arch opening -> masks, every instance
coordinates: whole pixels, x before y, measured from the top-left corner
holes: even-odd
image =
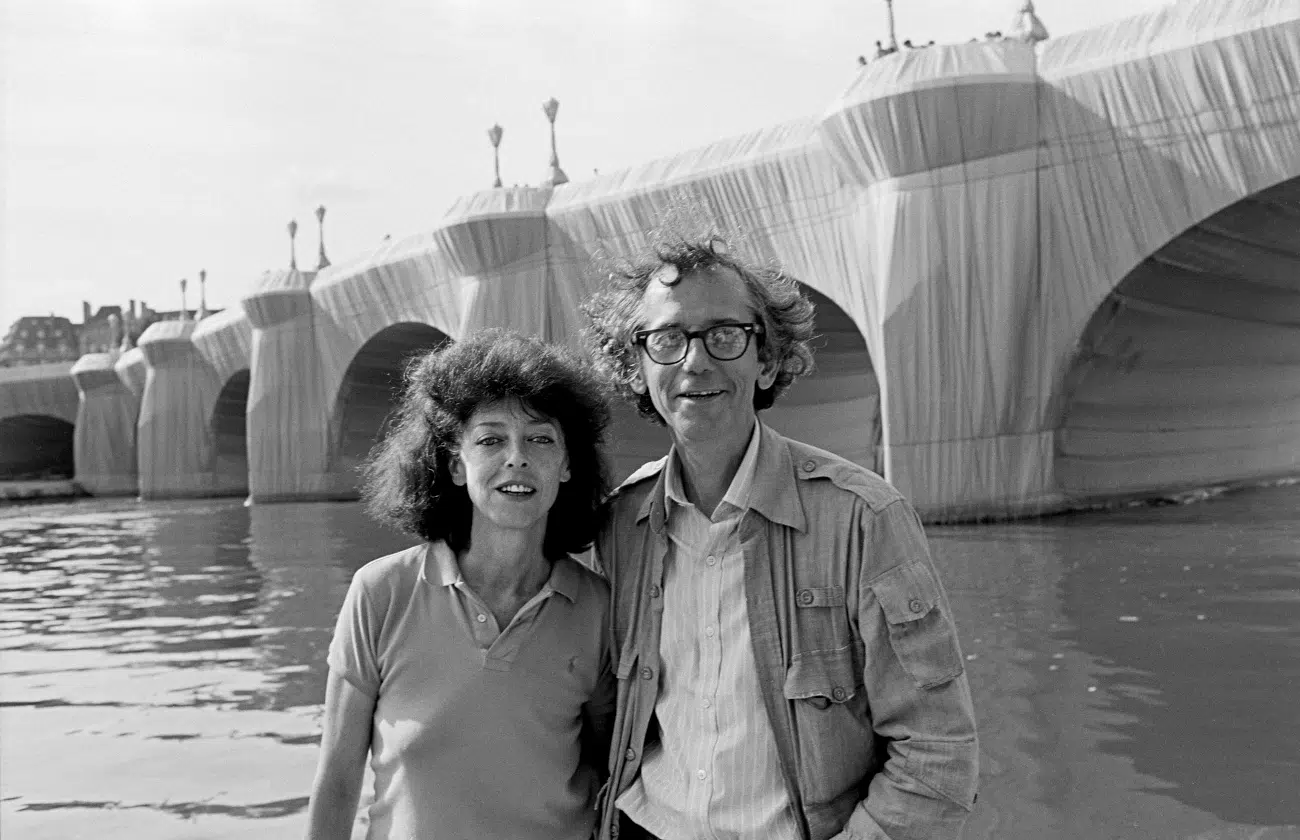
[[[75,473],[74,444],[74,425],[63,419],[46,415],[25,414],[0,418],[0,439],[6,442],[0,449],[0,481],[71,480]]]
[[[803,289],[816,307],[815,371],[811,375],[798,380],[772,408],[763,413],[764,421],[783,434],[829,451],[883,475],[882,438],[883,425],[880,410],[880,388],[865,339],[850,315],[826,295],[804,284]]]
[[[345,486],[345,492],[357,492],[360,478],[357,469],[386,431],[400,399],[403,369],[412,357],[437,348],[451,339],[432,326],[415,323],[400,323],[384,329],[367,341],[356,353],[343,376],[334,408],[334,441],[331,468]]]
[[[1066,378],[1056,442],[1056,472],[1061,489],[1073,501],[1092,501],[1159,496],[1212,486],[1247,483],[1300,474],[1300,179],[1291,179],[1238,202],[1185,231],[1144,260],[1119,283],[1089,320]]]
[[[247,368],[232,375],[223,386],[216,399],[210,424],[214,447],[213,472],[217,491],[222,494],[238,495],[248,493],[247,403],[251,380],[251,373]]]

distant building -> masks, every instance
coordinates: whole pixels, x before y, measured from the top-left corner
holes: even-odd
[[[24,316],[15,321],[0,342],[0,367],[14,367],[76,360],[81,355],[79,347],[80,328],[66,317],[50,315],[46,316]]]
[[[81,354],[110,352],[119,346],[121,339],[121,325],[123,321],[123,306],[101,306],[95,314],[91,315],[91,305],[83,300],[83,322],[81,326],[79,348]],[[109,317],[115,315],[116,323]]]

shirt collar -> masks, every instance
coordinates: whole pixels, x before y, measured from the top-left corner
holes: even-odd
[[[739,507],[748,498],[746,507],[755,510],[770,520],[802,532],[806,530],[807,522],[798,491],[792,458],[786,438],[757,421],[749,445],[724,500]],[[682,489],[675,447],[667,458],[655,487],[643,503],[638,514],[638,520],[651,517],[656,530],[662,527],[662,520],[656,518],[655,501],[659,499],[660,516],[666,517],[666,505],[669,500],[676,504],[685,504],[685,495]]]
[[[426,578],[432,580],[445,587],[454,585],[463,579],[454,553],[444,541],[440,540],[431,544],[428,550],[428,558],[425,569]],[[580,577],[581,573],[575,560],[565,557],[553,563],[549,577],[545,585],[572,602],[576,602],[580,586]]]

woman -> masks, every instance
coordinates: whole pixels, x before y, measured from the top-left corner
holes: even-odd
[[[309,838],[350,838],[367,752],[375,775],[374,803],[369,806],[369,838],[589,838],[593,832],[595,795],[604,772],[614,692],[605,629],[609,594],[604,580],[568,556],[589,546],[599,527],[608,481],[599,450],[609,413],[595,376],[571,353],[530,338],[493,330],[430,353],[409,367],[398,423],[365,467],[367,507],[372,514],[425,540],[422,545],[370,562],[354,575],[330,648],[321,754],[309,809]]]

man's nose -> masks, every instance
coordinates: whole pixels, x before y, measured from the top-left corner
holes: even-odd
[[[684,368],[690,371],[700,371],[712,365],[712,359],[706,348],[703,336],[696,336],[689,339],[686,354],[684,358]]]

